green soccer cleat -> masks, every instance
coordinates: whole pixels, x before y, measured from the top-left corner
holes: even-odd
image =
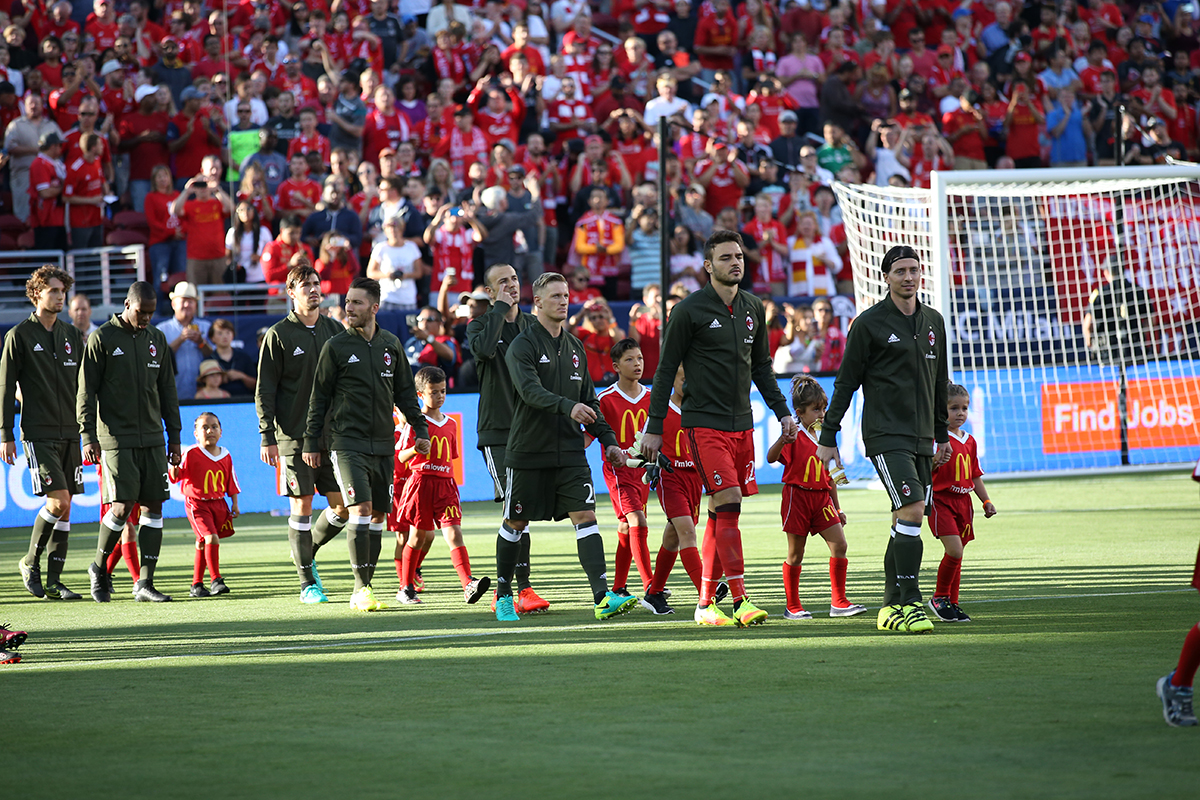
[[[637,598],[632,596],[621,596],[609,590],[602,602],[595,605],[594,611],[596,620],[605,620],[620,614],[626,613],[638,605]]]
[[[512,622],[519,621],[520,617],[517,613],[515,609],[512,595],[498,596],[495,601],[495,611],[497,620],[503,622]],[[599,611],[597,611],[597,616],[599,619]]]
[[[744,598],[740,604],[735,608],[734,617],[736,623],[738,627],[747,627],[751,625],[759,625],[764,623],[768,617],[768,613],[756,607],[748,598]]]
[[[714,600],[705,608],[697,608],[694,613],[694,620],[697,624],[718,627],[736,626],[736,622],[722,611]]]
[[[364,586],[363,588],[354,592],[350,600],[350,607],[354,610],[371,612],[381,610],[385,608],[383,604],[377,600],[370,586]]]
[[[317,584],[310,584],[301,591],[300,597],[300,601],[305,604],[312,604],[329,603],[328,597],[323,592]]]
[[[877,622],[877,629],[880,631],[909,632],[901,606],[897,604],[881,607]]]
[[[915,633],[926,633],[930,632],[935,628],[932,622],[927,616],[921,603],[912,603],[901,607],[901,609],[908,632]]]

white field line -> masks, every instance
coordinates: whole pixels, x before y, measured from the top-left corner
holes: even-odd
[[[530,633],[593,632],[608,629],[624,630],[632,626],[656,626],[680,621],[674,620],[627,622],[617,625],[586,624],[531,628],[509,627],[478,632],[394,637],[255,648],[205,653],[193,653],[92,660],[79,660],[46,664],[33,664],[0,668],[0,674],[9,671],[49,670],[101,665],[146,663],[198,658],[207,658],[321,650],[351,647],[368,647],[377,645],[494,637]],[[1049,595],[986,599],[972,599],[969,605],[1046,600],[1061,600],[1192,593],[1196,589],[1185,589]]]

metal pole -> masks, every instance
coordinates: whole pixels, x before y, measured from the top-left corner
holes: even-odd
[[[658,213],[660,224],[660,252],[661,256],[660,275],[660,317],[664,330],[667,318],[667,300],[670,281],[670,240],[671,236],[668,232],[669,218],[668,214],[669,208],[666,177],[667,161],[667,154],[669,147],[669,119],[664,115],[658,120],[658,161],[659,165],[658,182]]]
[[[1115,128],[1114,135],[1115,164],[1119,167],[1124,166],[1125,150],[1125,141],[1123,133],[1124,124],[1126,109],[1123,104],[1116,107],[1116,115],[1114,123]]]

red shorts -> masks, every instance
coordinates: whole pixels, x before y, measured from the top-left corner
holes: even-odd
[[[215,536],[219,538],[226,538],[234,534],[233,523],[229,506],[224,499],[197,500],[191,499],[185,499],[185,506],[186,514],[199,543],[209,536]]]
[[[127,519],[127,523],[131,523],[136,527],[140,522],[140,504],[135,503]],[[102,503],[101,507],[100,515],[102,519],[109,511],[111,504],[107,503]]]
[[[395,476],[393,484],[393,501],[390,509],[386,517],[386,527],[388,531],[404,533],[408,533],[410,526],[400,521],[399,516],[399,501],[402,496],[408,478],[407,474]]]
[[[928,518],[930,528],[936,539],[945,536],[960,536],[964,544],[974,539],[973,526],[973,508],[971,495],[948,492],[938,492],[933,494],[933,508]]]
[[[755,472],[755,456],[752,430],[736,432],[728,432],[705,428],[683,428],[707,494],[713,494],[731,486],[740,486],[743,496],[752,496],[758,493]]]
[[[458,488],[452,477],[424,477],[419,473],[408,479],[398,505],[397,521],[401,526],[408,525],[420,531],[432,531],[448,526],[461,524],[462,518]]]
[[[649,486],[641,481],[644,470],[619,467],[615,468],[606,462],[603,468],[604,479],[609,491],[614,512],[620,521],[625,522],[629,514],[636,512],[645,512],[649,494]]]
[[[793,484],[784,484],[782,495],[781,512],[783,529],[786,533],[800,536],[818,534],[841,522],[840,517],[834,505],[829,491],[805,489]]]
[[[690,516],[695,524],[699,519],[699,507],[704,488],[699,474],[695,469],[676,467],[673,473],[661,472],[657,492],[661,507],[668,519]]]
[[[1198,590],[1200,590],[1200,550],[1198,550],[1194,571],[1192,579],[1191,585]]]

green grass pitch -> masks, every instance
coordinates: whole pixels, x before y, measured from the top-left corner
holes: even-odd
[[[16,565],[28,542],[27,530],[0,530],[0,619],[30,632],[22,664],[0,667],[5,784],[14,797],[109,798],[640,798],[1195,798],[1200,781],[1200,729],[1170,729],[1164,724],[1153,683],[1174,666],[1184,634],[1200,615],[1200,602],[1188,585],[1200,530],[1200,496],[1187,475],[1150,475],[994,483],[997,518],[976,518],[978,537],[965,551],[961,603],[975,621],[917,636],[876,633],[887,500],[881,491],[847,491],[850,598],[873,609],[853,619],[829,619],[827,551],[819,538],[809,543],[800,596],[818,618],[808,623],[783,622],[778,486],[745,503],[742,518],[750,595],[772,614],[766,625],[748,630],[700,629],[690,620],[695,593],[679,565],[671,579],[677,615],[660,620],[642,611],[604,623],[594,622],[568,526],[535,524],[532,578],[553,609],[503,627],[483,603],[466,607],[441,540],[425,564],[425,605],[366,615],[348,610],[352,584],[343,540],[325,547],[319,561],[332,604],[300,606],[282,518],[244,517],[220,554],[232,595],[203,601],[187,599],[193,538],[183,520],[169,521],[157,584],[177,599],[166,607],[134,603],[124,565],[118,567],[114,603],[34,601],[21,587]],[[497,505],[476,503],[465,508],[467,541],[476,575],[493,572]],[[96,527],[75,527],[65,582],[85,594]],[[387,542],[375,583],[380,598],[390,600],[397,587]],[[942,548],[926,533],[922,588],[931,590]],[[615,543],[612,512],[603,497],[600,512],[610,563]],[[655,551],[663,517],[653,508],[651,550]]]

